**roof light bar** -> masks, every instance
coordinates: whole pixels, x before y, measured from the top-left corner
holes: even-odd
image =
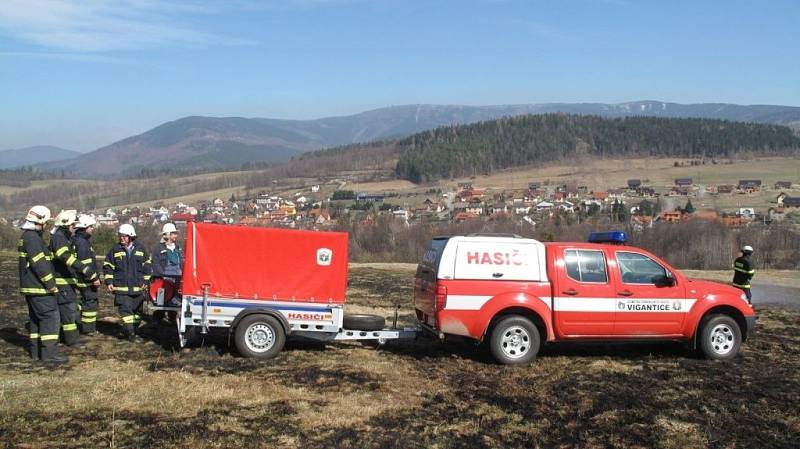
[[[627,237],[625,231],[610,231],[606,232],[593,232],[589,234],[588,242],[593,243],[602,243],[623,244],[627,242]]]

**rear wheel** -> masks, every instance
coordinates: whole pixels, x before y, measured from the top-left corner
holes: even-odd
[[[737,356],[740,350],[742,340],[742,336],[740,327],[736,320],[727,315],[711,315],[705,322],[700,335],[700,348],[703,354],[707,359],[716,360],[728,360]]]
[[[491,333],[489,341],[490,350],[494,358],[501,364],[523,364],[530,363],[536,356],[540,347],[540,334],[535,325],[528,319],[521,316],[513,315],[503,319],[495,325]]]
[[[278,320],[271,316],[267,315],[251,315],[242,319],[236,328],[235,335],[235,345],[242,356],[263,359],[268,359],[276,356],[282,349],[285,343],[285,332]]]

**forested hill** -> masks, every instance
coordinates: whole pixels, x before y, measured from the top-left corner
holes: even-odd
[[[800,138],[785,126],[734,122],[721,120],[643,117],[607,118],[559,114],[545,114],[511,117],[468,125],[440,128],[420,133],[398,141],[400,156],[396,169],[397,176],[417,183],[438,179],[486,173],[496,169],[526,165],[541,161],[550,161],[586,155],[601,157],[651,156],[662,157],[725,157],[744,152],[781,155],[800,153]]]

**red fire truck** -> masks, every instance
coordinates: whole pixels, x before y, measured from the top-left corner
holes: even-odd
[[[189,334],[206,333],[213,329],[228,330],[241,354],[248,357],[269,358],[279,353],[288,337],[298,336],[324,341],[359,340],[376,340],[379,344],[391,339],[414,338],[416,329],[384,329],[385,318],[372,315],[346,315],[344,311],[348,261],[347,233],[304,231],[194,223],[187,226],[186,254],[183,270],[180,306],[174,308],[157,300],[164,295],[163,287],[154,290],[155,308],[177,311],[177,323],[181,344],[185,345]]]
[[[719,283],[689,279],[653,254],[625,244],[627,236],[623,232],[593,233],[587,243],[544,243],[515,236],[478,235],[443,237],[432,240],[417,269],[415,283],[415,306],[417,319],[422,327],[442,338],[446,335],[456,335],[487,342],[495,360],[505,364],[527,363],[534,359],[542,342],[601,340],[678,340],[688,342],[710,359],[730,359],[738,354],[741,344],[754,330],[756,316],[753,307],[739,289]]]

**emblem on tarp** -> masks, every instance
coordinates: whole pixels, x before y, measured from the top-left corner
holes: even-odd
[[[332,259],[332,250],[327,248],[319,248],[317,251],[317,264],[321,266],[330,266]]]

